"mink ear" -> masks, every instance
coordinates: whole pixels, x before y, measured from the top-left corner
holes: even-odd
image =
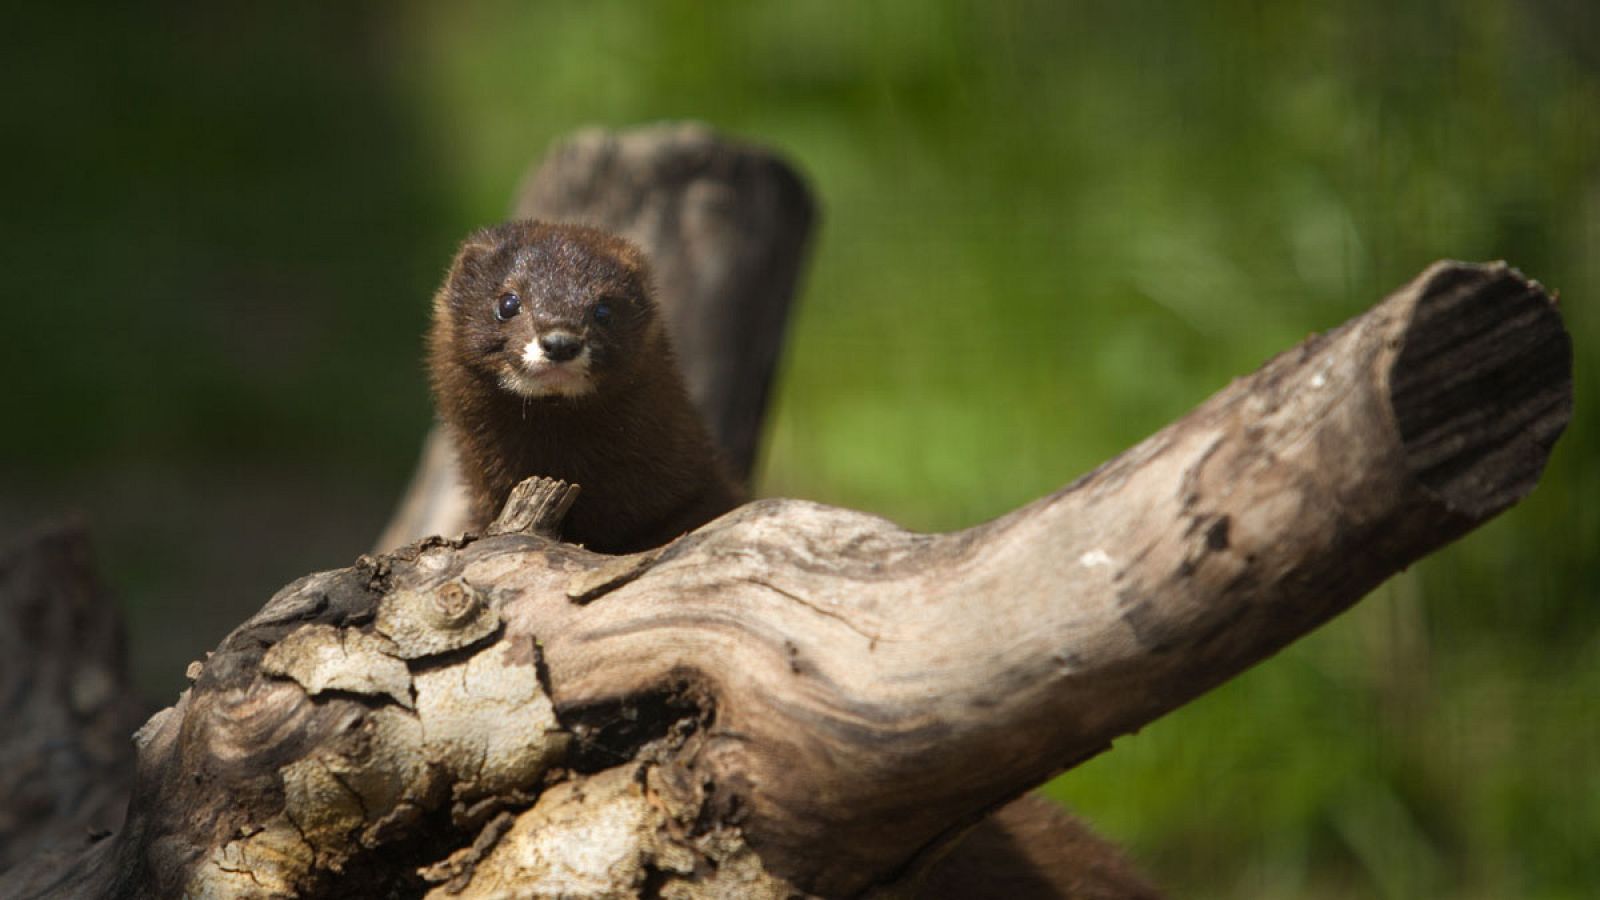
[[[447,284],[455,285],[465,281],[481,279],[486,275],[489,264],[496,248],[496,243],[491,235],[486,231],[479,231],[468,237],[458,251],[452,263],[446,279]]]
[[[609,249],[614,258],[620,262],[632,274],[636,276],[644,276],[648,270],[648,264],[645,256],[641,248],[630,240],[617,235],[609,235],[605,235],[610,245]],[[605,247],[605,242],[600,245]]]
[[[654,277],[647,257],[642,249],[631,241],[618,239],[615,255],[633,278],[640,291],[647,295],[654,294]]]

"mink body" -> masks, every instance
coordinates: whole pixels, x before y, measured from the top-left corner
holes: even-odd
[[[514,485],[537,474],[580,484],[580,495],[565,522],[563,538],[605,553],[628,553],[661,545],[735,507],[742,499],[687,391],[655,302],[643,254],[627,241],[591,228],[519,220],[480,230],[465,240],[435,298],[428,362],[437,408],[453,439],[470,497],[470,528],[478,531],[494,519]]]

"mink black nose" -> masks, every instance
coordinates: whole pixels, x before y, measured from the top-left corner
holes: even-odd
[[[555,362],[563,362],[574,358],[580,353],[584,345],[581,339],[567,332],[556,331],[542,335],[539,339],[539,344],[547,358]]]

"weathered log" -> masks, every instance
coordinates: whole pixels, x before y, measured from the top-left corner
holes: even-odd
[[[677,545],[648,572],[580,611],[528,583],[525,626],[540,635],[555,701],[571,721],[673,684],[709,699],[717,718],[694,762],[770,865],[820,894],[849,894],[873,883],[946,830],[1072,764],[1263,658],[1343,609],[1397,570],[1485,520],[1531,490],[1570,412],[1570,345],[1545,292],[1502,265],[1482,267],[1438,264],[1371,312],[1276,359],[1169,427],[1071,486],[993,523],[950,535],[920,536],[858,513],[793,502],[764,502],[732,514]]]
[[[490,537],[422,542],[290,585],[217,648],[186,695],[140,730],[138,782],[127,825],[86,854],[56,890],[60,896],[320,896],[377,895],[484,896],[519,895],[779,897],[909,890],[963,826],[1270,654],[1344,609],[1392,573],[1497,514],[1533,488],[1570,412],[1570,341],[1545,291],[1506,266],[1439,263],[1361,317],[1279,356],[1164,430],[1063,489],[991,523],[951,534],[914,534],[877,517],[795,500],[767,500],[741,508],[657,552],[604,558],[542,536],[566,486],[544,482],[516,495]]]
[[[513,217],[588,224],[623,235],[645,249],[651,261],[660,304],[690,391],[736,478],[747,483],[752,474],[771,385],[815,215],[812,197],[795,170],[769,150],[724,139],[700,125],[667,124],[619,132],[587,130],[555,146],[543,161],[531,169],[514,204]],[[384,552],[427,536],[461,534],[466,523],[466,505],[452,450],[437,427],[430,433],[408,490],[375,547]]]

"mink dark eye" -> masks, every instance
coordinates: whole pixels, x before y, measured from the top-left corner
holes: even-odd
[[[520,299],[515,292],[507,292],[498,298],[495,308],[495,316],[501,321],[507,321],[519,313],[521,306]]]
[[[594,321],[599,324],[606,324],[612,319],[612,310],[609,304],[605,302],[600,302],[595,305],[591,314]]]

